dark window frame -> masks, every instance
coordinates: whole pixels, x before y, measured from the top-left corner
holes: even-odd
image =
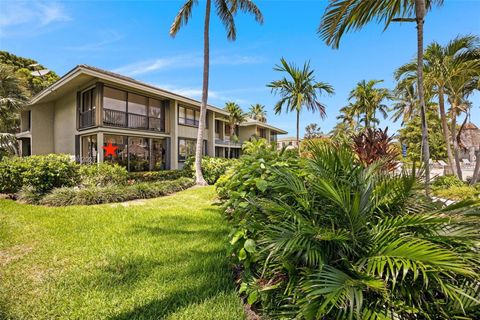
[[[180,151],[180,140],[191,141],[193,141],[195,144],[195,148],[196,146],[196,140],[198,139],[192,138],[182,137],[178,137],[177,142],[177,157],[179,162],[185,162],[188,157],[193,155],[186,155],[186,156],[183,160],[183,155],[181,158]],[[208,155],[208,140],[205,139],[203,140],[204,146],[202,154],[203,156]]]

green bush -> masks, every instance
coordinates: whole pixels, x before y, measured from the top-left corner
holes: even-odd
[[[128,178],[137,182],[150,182],[161,181],[174,180],[179,178],[184,177],[190,176],[190,174],[184,170],[163,170],[159,171],[135,172],[131,172],[128,174]]]
[[[446,189],[439,189],[434,191],[435,195],[441,198],[452,200],[457,200],[478,199],[480,192],[475,187],[466,185],[460,186],[452,186]]]
[[[128,172],[125,167],[123,167],[117,164],[103,163],[99,164],[83,165],[80,166],[80,177],[81,185],[85,187],[103,187],[114,184],[117,185],[126,185],[128,177]]]
[[[431,186],[432,190],[449,189],[447,188],[454,187],[461,187],[465,185],[465,183],[457,177],[453,175],[447,175],[443,176],[438,177],[433,181]]]
[[[231,159],[214,157],[204,156],[202,159],[202,171],[205,181],[210,184],[215,184],[218,179],[231,167],[238,163],[238,159]],[[184,169],[190,177],[195,177],[194,161],[194,157],[189,157],[184,164]]]
[[[296,160],[259,146],[255,142],[248,145],[240,164],[217,182],[217,189],[221,196],[232,231],[230,235],[231,258],[242,272],[240,290],[247,298],[247,302],[266,314],[265,318],[280,319],[452,319],[472,316],[473,309],[478,308],[476,288],[480,280],[477,248],[479,224],[475,205],[465,202],[440,209],[417,188],[422,180],[407,173],[396,174],[388,173],[376,164],[365,167],[360,164],[350,145],[341,145],[325,142],[309,142],[305,158]]]
[[[0,193],[16,193],[21,189],[23,184],[23,180],[22,175],[27,169],[26,163],[23,158],[15,157],[3,157],[0,163]]]
[[[123,186],[115,185],[111,185],[104,187],[70,188],[61,188],[55,189],[39,201],[40,204],[50,206],[85,205],[89,205],[107,203],[120,202],[138,199],[144,199],[157,197],[166,195],[186,189],[194,185],[194,181],[190,178],[182,177],[176,180],[166,181],[151,183],[146,182]]]
[[[43,194],[55,188],[66,186],[72,186],[78,184],[79,175],[78,171],[79,165],[72,161],[69,155],[63,155],[51,154],[49,155],[38,155],[26,157],[20,157],[4,158],[0,163],[0,186],[1,192],[18,192],[23,186],[28,187],[29,192],[35,192],[39,194]]]

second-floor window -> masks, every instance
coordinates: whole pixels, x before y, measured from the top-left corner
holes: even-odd
[[[93,126],[95,123],[95,88],[94,88],[81,92],[80,116],[80,127],[83,128]]]
[[[262,138],[266,139],[267,135],[266,134],[266,129],[264,128],[259,128],[258,131],[258,135]]]
[[[178,123],[180,124],[194,126],[198,127],[200,118],[200,111],[195,109],[183,106],[179,106],[178,109]]]

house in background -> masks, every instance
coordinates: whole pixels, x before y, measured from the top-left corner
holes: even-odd
[[[298,148],[296,137],[284,137],[286,138],[281,138],[277,139],[277,149],[282,149],[284,148],[289,149],[293,149]],[[299,142],[301,143],[303,139],[300,139]]]
[[[21,132],[17,135],[23,156],[39,154],[59,153],[70,154],[80,163],[90,163],[106,161],[123,165],[130,171],[142,171],[181,168],[187,157],[194,155],[200,112],[200,102],[112,72],[85,65],[79,65],[73,69],[51,86],[39,93],[21,113]],[[250,119],[237,128],[236,134],[240,139],[236,142],[229,142],[230,128],[227,121],[228,113],[222,109],[209,105],[207,109],[206,126],[204,137],[204,155],[226,158],[231,147],[231,157],[239,157],[242,143],[255,135],[276,143],[277,135],[287,132],[268,124]],[[106,152],[103,147],[110,147],[115,153]]]

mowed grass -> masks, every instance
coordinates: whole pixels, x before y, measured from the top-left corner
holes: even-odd
[[[7,200],[0,200],[0,319],[236,319],[245,319],[240,300],[232,284],[232,275],[226,257],[226,225],[218,209],[211,205],[215,195],[212,187],[190,189],[167,197],[123,204],[110,204],[94,206],[78,206],[58,208],[24,205]]]

